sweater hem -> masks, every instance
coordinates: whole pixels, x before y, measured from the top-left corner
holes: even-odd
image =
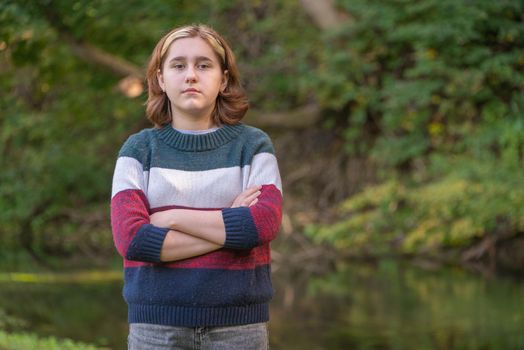
[[[146,304],[129,304],[128,313],[128,323],[143,323],[174,326],[191,327],[218,326],[229,326],[267,322],[269,319],[269,303],[258,304],[239,306],[209,307],[193,307],[166,305]]]

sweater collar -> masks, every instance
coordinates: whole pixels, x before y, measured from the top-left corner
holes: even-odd
[[[236,137],[242,130],[243,126],[242,124],[230,125],[225,125],[214,131],[206,134],[198,135],[188,134],[182,133],[173,128],[171,124],[166,124],[166,125],[156,130],[160,138],[168,145],[176,149],[183,151],[208,151],[219,147],[227,143]]]

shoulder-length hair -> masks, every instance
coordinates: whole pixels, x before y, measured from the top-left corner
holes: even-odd
[[[170,46],[176,39],[198,37],[206,41],[212,48],[220,62],[222,71],[228,71],[228,79],[226,88],[218,94],[212,116],[215,125],[228,124],[236,124],[243,118],[249,107],[248,99],[241,85],[238,71],[233,52],[225,39],[210,27],[199,24],[175,28],[161,38],[154,49],[149,61],[147,70],[148,98],[146,104],[146,114],[149,120],[158,128],[172,121],[170,102],[167,96],[162,90],[158,82],[157,73],[162,70],[163,64]]]

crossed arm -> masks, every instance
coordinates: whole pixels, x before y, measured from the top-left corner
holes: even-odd
[[[180,260],[200,255],[217,250],[223,247],[225,240],[225,228],[221,210],[202,211],[186,209],[172,209],[152,214],[149,218],[152,225],[171,229],[166,236],[161,249],[160,260],[164,262]],[[257,203],[260,193],[261,186],[254,186],[247,189],[236,197],[231,207],[248,207]]]

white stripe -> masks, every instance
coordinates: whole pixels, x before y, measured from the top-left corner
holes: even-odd
[[[282,194],[282,184],[276,157],[270,153],[260,153],[255,155],[251,163],[251,166],[246,168],[250,168],[248,172],[246,177],[248,180],[244,187],[247,188],[256,185],[267,185],[272,184],[276,186]]]
[[[174,205],[198,208],[218,208],[229,207],[237,195],[247,188],[256,185],[274,184],[281,191],[281,182],[275,155],[268,153],[260,153],[253,158],[251,166],[222,168],[203,171],[188,171],[160,168],[151,168],[149,172],[142,170],[142,165],[133,158],[122,157],[118,159],[113,180],[113,191],[112,196],[125,189],[140,189],[144,191],[152,208]]]
[[[218,208],[227,207],[231,205],[234,199],[242,190],[242,173],[239,166],[238,167],[225,168],[202,171],[186,171],[170,169],[156,168],[150,168],[150,181],[147,196],[150,202],[151,208],[173,205],[201,208]]]
[[[124,190],[133,189],[141,190],[145,193],[147,193],[147,189],[146,185],[148,182],[149,173],[143,170],[142,164],[135,159],[130,157],[119,157],[116,163],[113,179],[112,188],[112,192],[111,199],[118,193]]]
[[[151,168],[149,188],[147,194],[151,208],[173,205],[201,208],[217,208],[230,207],[237,195],[247,188],[256,185],[273,184],[282,192],[279,172],[275,156],[269,153],[262,153],[255,156],[251,166],[222,168],[203,171],[187,171],[159,168]]]

